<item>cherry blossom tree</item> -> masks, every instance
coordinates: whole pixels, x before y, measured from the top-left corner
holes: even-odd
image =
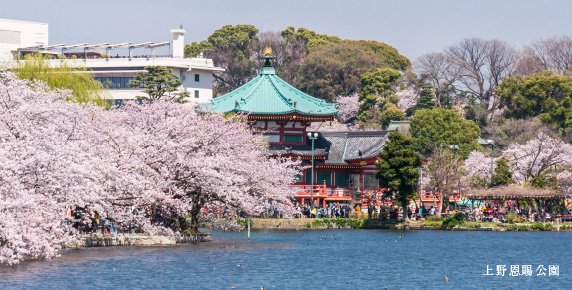
[[[503,152],[503,156],[507,159],[515,181],[522,183],[530,182],[548,172],[552,168],[572,165],[572,145],[563,142],[553,138],[541,132],[537,137],[523,144],[511,144],[505,152]]]
[[[412,88],[407,88],[400,90],[396,91],[396,95],[399,99],[398,104],[399,109],[400,109],[405,112],[406,111],[410,108],[414,107],[417,103],[419,98],[418,94],[416,90]]]
[[[269,207],[280,207],[285,214],[294,213],[290,198],[294,192],[290,185],[299,171],[298,162],[279,158],[270,158],[260,136],[254,135],[246,124],[212,114],[198,114],[193,106],[176,104],[171,102],[155,102],[144,106],[130,104],[119,110],[115,124],[123,124],[131,133],[130,147],[135,147],[139,158],[163,179],[160,191],[167,192],[169,197],[174,202],[167,204],[173,212],[181,216],[188,211],[191,215],[191,231],[197,231],[199,219],[203,209],[211,209],[223,210],[226,216],[236,216],[242,214],[256,214]]]
[[[359,110],[359,98],[358,94],[354,94],[347,96],[340,96],[336,97],[335,102],[339,105],[338,114],[338,118],[340,122],[345,123],[352,120],[356,118]]]
[[[293,192],[289,185],[299,171],[298,161],[270,157],[260,137],[253,134],[245,124],[218,115],[198,114],[193,106],[164,101],[141,105],[129,104],[120,109],[104,110],[95,106],[66,102],[68,91],[52,91],[44,83],[31,83],[15,78],[11,73],[1,73],[0,78],[0,263],[14,264],[24,259],[52,258],[64,244],[77,238],[80,234],[66,214],[70,209],[80,208],[97,213],[104,219],[113,219],[119,229],[173,235],[177,235],[186,230],[184,214],[192,214],[190,230],[197,231],[200,216],[211,218],[214,211],[227,217],[256,214],[268,207],[279,208],[286,216],[294,211],[290,199]]]
[[[466,177],[472,186],[483,186],[487,184],[491,179],[491,161],[489,157],[479,151],[472,151],[464,162],[464,169],[466,173]],[[493,164],[493,171],[496,166],[496,161]]]
[[[562,172],[557,175],[557,184],[559,189],[563,192],[567,194],[572,194],[572,172],[571,172],[567,170]]]
[[[14,264],[25,258],[52,258],[66,241],[73,239],[75,232],[65,218],[66,209],[71,204],[83,205],[88,204],[101,208],[106,195],[103,186],[103,173],[110,172],[113,168],[103,163],[93,162],[87,132],[83,131],[89,120],[89,115],[81,113],[84,109],[75,104],[64,102],[70,91],[49,91],[46,85],[42,83],[28,84],[28,82],[16,79],[13,74],[3,73],[0,78],[0,263]]]

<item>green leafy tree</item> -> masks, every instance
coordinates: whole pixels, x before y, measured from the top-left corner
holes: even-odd
[[[464,120],[458,113],[450,109],[435,108],[431,109],[424,109],[416,111],[411,119],[410,128],[410,133],[417,141],[418,150],[425,154],[430,154],[433,148],[437,146],[442,146],[459,145],[459,154],[464,157],[468,156],[470,152],[481,148],[477,141],[480,134],[480,130],[478,125],[472,121]]]
[[[500,99],[502,107],[506,108],[505,116],[510,118],[523,119],[537,116],[543,121],[557,125],[563,134],[572,127],[572,77],[568,76],[555,75],[549,71],[543,72],[523,77],[519,76],[511,77],[504,80],[496,91]]]
[[[326,35],[327,34],[320,34],[306,28],[301,27],[297,29],[290,26],[285,29],[281,32],[281,36],[287,40],[300,40],[304,42],[307,49],[311,49],[320,45],[340,42],[341,40],[339,37]]]
[[[509,184],[513,182],[512,178],[512,174],[509,167],[508,162],[505,158],[501,158],[496,161],[496,167],[493,174],[491,182],[491,186],[499,186]]]
[[[80,103],[94,103],[103,106],[107,105],[105,99],[106,95],[102,84],[94,79],[93,75],[82,65],[75,65],[79,62],[72,60],[59,59],[61,60],[50,60],[37,53],[32,55],[26,55],[24,59],[17,62],[15,68],[12,69],[19,79],[38,80],[47,84],[50,89],[63,89],[71,91],[69,101]],[[50,62],[55,62],[55,65],[51,65]]]
[[[379,107],[384,105],[387,103],[397,104],[398,99],[395,93],[395,87],[401,76],[400,72],[389,68],[384,68],[371,72],[366,72],[361,77],[361,89],[359,94],[360,108],[358,114],[358,118],[363,120],[362,113],[374,107]]]
[[[380,186],[387,188],[394,194],[404,210],[404,219],[407,220],[407,210],[409,201],[415,196],[419,177],[419,168],[422,164],[422,158],[415,150],[415,140],[411,137],[393,131],[389,136],[384,149],[379,155],[380,159],[377,164],[378,171],[377,175],[380,180]]]
[[[344,40],[340,42],[324,44],[319,46],[315,49],[311,50],[300,67],[299,76],[295,85],[306,92],[317,97],[331,101],[335,96],[342,95],[349,95],[359,92],[361,87],[361,76],[365,73],[374,71],[380,68],[387,68],[398,69],[401,67],[391,67],[384,54],[377,52],[366,42]]]
[[[215,82],[214,87],[215,94],[222,94],[233,90],[237,88],[253,77],[256,73],[257,64],[253,50],[257,43],[257,38],[258,30],[255,26],[249,25],[226,25],[216,30],[204,41],[190,44],[185,47],[185,57],[196,57],[202,52],[207,57],[211,57],[217,66],[222,67],[225,71],[218,71],[214,73]]]
[[[357,44],[374,53],[375,57],[379,59],[383,62],[383,66],[402,71],[407,71],[411,66],[410,60],[406,57],[400,54],[397,49],[385,43],[380,42],[371,40],[344,40],[345,42]]]
[[[193,42],[190,44],[185,45],[184,52],[184,56],[187,58],[197,57],[201,55],[201,54],[205,55],[209,53],[213,48],[213,46],[207,41],[202,41],[200,42]]]
[[[130,81],[129,86],[132,87],[140,87],[145,88],[144,92],[149,96],[144,98],[152,101],[161,99],[165,94],[176,91],[181,84],[179,78],[168,69],[166,67],[156,66],[145,67],[145,72],[140,72],[136,74],[134,80]]]

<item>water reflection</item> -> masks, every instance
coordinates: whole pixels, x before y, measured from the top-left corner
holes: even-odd
[[[570,271],[572,258],[567,246],[572,233],[510,232],[512,233],[417,231],[408,232],[361,230],[327,230],[319,231],[254,232],[248,241],[245,233],[214,233],[214,242],[196,245],[182,245],[170,247],[129,247],[95,248],[63,251],[62,257],[48,261],[25,262],[15,267],[0,267],[0,289],[44,288],[73,289],[120,288],[139,289],[159,288],[182,289],[258,289],[262,286],[266,289],[384,289],[424,288],[429,289],[488,288],[559,289],[572,289]],[[487,266],[501,264],[560,265],[560,277],[517,277],[483,276]]]

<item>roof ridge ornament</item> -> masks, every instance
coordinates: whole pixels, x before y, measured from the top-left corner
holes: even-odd
[[[272,48],[269,46],[268,46],[264,49],[262,58],[265,60],[264,65],[264,67],[273,67],[270,61],[270,59],[274,59],[275,57],[276,56],[272,55]]]

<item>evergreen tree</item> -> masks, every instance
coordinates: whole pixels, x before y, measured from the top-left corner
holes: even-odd
[[[134,79],[129,84],[130,87],[143,87],[145,92],[149,95],[146,99],[152,100],[158,100],[167,93],[175,91],[181,84],[179,78],[168,69],[164,67],[156,66],[145,67],[146,72],[141,72],[136,74]]]
[[[378,171],[377,175],[380,180],[380,187],[389,188],[391,192],[396,195],[397,199],[403,208],[403,217],[407,221],[407,211],[409,200],[415,196],[419,175],[419,168],[422,164],[422,158],[415,150],[415,142],[413,138],[396,132],[389,134],[388,140],[384,149],[380,154],[380,160],[377,164]]]
[[[436,97],[434,90],[431,86],[427,85],[423,85],[419,94],[419,99],[416,105],[408,110],[407,111],[407,115],[409,116],[413,114],[416,110],[425,109],[431,109],[435,107],[436,107],[435,101]]]
[[[509,167],[508,162],[505,158],[501,158],[497,160],[496,164],[496,168],[494,169],[494,173],[491,180],[491,186],[497,186],[504,185],[512,183],[512,174]]]
[[[434,99],[436,98],[435,93],[432,87],[426,85],[422,87],[422,88],[419,95],[419,100],[416,106],[414,106],[418,109],[431,109],[435,107],[436,107]]]

